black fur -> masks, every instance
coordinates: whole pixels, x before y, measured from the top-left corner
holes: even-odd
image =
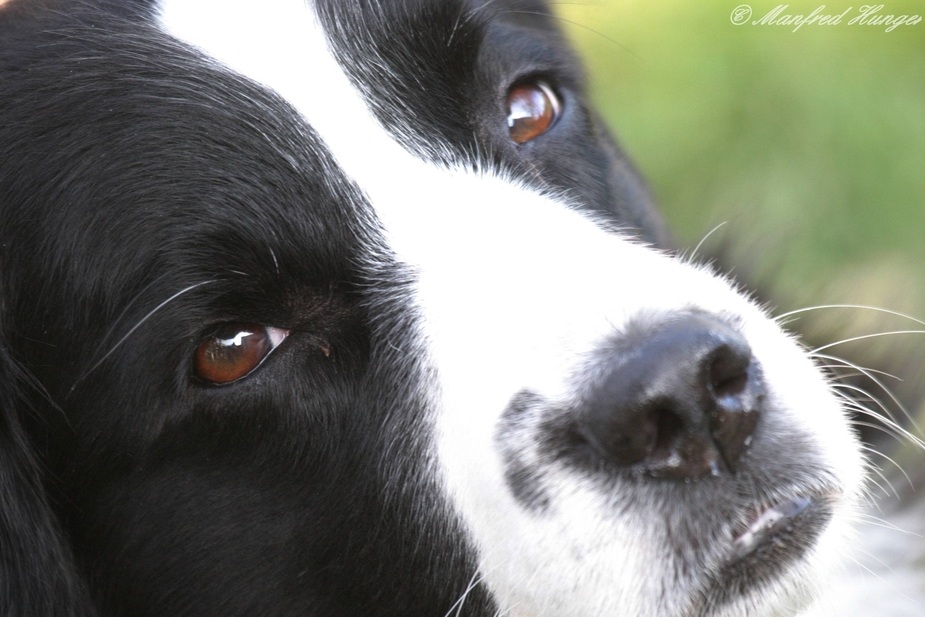
[[[88,584],[102,615],[428,615],[441,613],[471,577],[471,563],[447,556],[462,542],[448,523],[419,516],[407,493],[426,493],[426,475],[410,455],[401,469],[392,470],[380,459],[389,449],[417,450],[413,404],[394,417],[395,379],[375,378],[389,366],[373,330],[402,328],[385,322],[397,312],[380,305],[373,320],[357,267],[360,230],[353,227],[364,200],[339,173],[319,142],[285,103],[246,82],[204,67],[198,55],[137,21],[74,5],[62,13],[0,20],[0,118],[0,181],[4,345],[4,460],[3,553],[6,615],[92,614],[80,585]],[[284,352],[273,356],[261,377],[244,384],[212,389],[191,379],[190,357],[204,332],[228,320],[279,324],[294,330]],[[263,378],[288,385],[266,390]]]

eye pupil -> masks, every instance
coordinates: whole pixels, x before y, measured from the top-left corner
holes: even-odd
[[[194,373],[199,379],[214,384],[226,384],[244,377],[260,365],[266,357],[286,335],[285,331],[254,324],[226,324],[202,341],[196,351],[194,361]]]
[[[510,137],[516,144],[523,144],[547,132],[553,125],[559,116],[561,105],[558,98],[551,88],[545,82],[537,81],[514,86],[508,93],[506,102],[507,112],[507,120]]]

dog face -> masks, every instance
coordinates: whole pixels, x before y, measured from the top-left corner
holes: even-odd
[[[4,421],[10,426],[4,491],[17,497],[5,524],[23,556],[9,567],[10,603],[28,613],[162,615],[420,616],[795,615],[838,564],[861,478],[860,456],[838,402],[804,351],[759,308],[721,276],[667,254],[667,239],[641,182],[585,102],[579,73],[545,6],[531,1],[360,2],[280,0],[259,9],[236,2],[168,0],[158,3],[65,4],[52,12],[16,2],[0,11],[0,241],[2,245]]]

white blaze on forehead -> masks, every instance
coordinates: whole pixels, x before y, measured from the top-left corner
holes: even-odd
[[[421,240],[436,236],[435,246],[441,245],[437,228],[432,235],[425,233],[430,223],[440,223],[461,215],[469,219],[482,213],[473,213],[471,206],[498,200],[497,185],[482,186],[468,170],[448,170],[419,159],[407,151],[379,123],[330,50],[326,36],[309,0],[268,0],[258,3],[242,0],[160,0],[159,21],[168,33],[197,47],[231,69],[275,91],[296,108],[321,138],[346,174],[367,194],[389,237],[392,250],[413,265],[432,261],[427,251],[434,247],[413,248]]]
[[[413,303],[421,315],[427,349],[407,349],[407,353],[426,353],[436,366],[441,380],[434,392],[439,456],[450,495],[479,544],[485,578],[508,607],[522,607],[536,617],[647,613],[664,589],[660,574],[670,569],[645,514],[616,516],[593,487],[568,483],[579,478],[559,477],[557,517],[542,519],[523,511],[509,493],[494,442],[498,419],[515,393],[529,388],[553,400],[568,398],[571,373],[601,339],[620,330],[631,318],[693,308],[741,317],[745,332],[770,380],[801,384],[800,398],[811,401],[811,414],[794,414],[793,422],[820,439],[823,462],[847,470],[844,481],[856,482],[857,458],[837,408],[803,357],[759,311],[715,277],[606,231],[562,201],[530,190],[487,170],[448,169],[413,156],[383,129],[330,52],[326,38],[310,6],[302,0],[166,0],[161,3],[160,20],[167,32],[200,48],[231,69],[274,90],[293,105],[320,136],[346,174],[366,193],[393,252],[417,272]]]
[[[369,167],[371,163],[386,157],[390,160],[404,152],[382,129],[331,53],[324,32],[307,0],[161,0],[159,15],[163,27],[171,34],[198,47],[233,70],[272,89],[296,108],[325,141],[349,175]]]
[[[303,0],[276,0],[255,4],[238,0],[166,0],[161,3],[160,20],[167,32],[196,46],[230,68],[274,90],[295,107],[320,136],[346,174],[367,194],[394,253],[419,273],[418,303],[432,329],[448,335],[446,361],[468,363],[473,359],[460,351],[482,352],[487,360],[517,351],[494,378],[529,387],[522,377],[551,386],[550,379],[562,379],[569,349],[560,346],[564,337],[573,342],[569,347],[585,349],[607,321],[624,321],[624,302],[614,303],[613,288],[638,275],[645,283],[645,258],[663,259],[642,248],[618,240],[563,203],[524,188],[511,180],[493,176],[491,170],[449,169],[420,159],[407,151],[381,126],[331,53],[324,32],[312,10]],[[525,362],[540,345],[560,359],[551,373],[539,374]],[[496,402],[503,405],[512,392],[503,387]],[[594,297],[601,289],[610,300],[607,306]],[[651,289],[653,305],[665,304],[656,297],[660,288]],[[620,272],[614,264],[631,263],[633,267]],[[567,325],[567,332],[555,330]]]

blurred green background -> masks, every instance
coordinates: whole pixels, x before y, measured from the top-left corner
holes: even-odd
[[[863,6],[844,2],[825,5],[827,14],[854,8],[838,26],[805,26],[795,32],[788,26],[732,25],[730,15],[739,2],[673,0],[590,0],[584,3],[556,5],[589,69],[593,97],[649,181],[681,245],[693,247],[717,224],[726,223],[709,242],[732,243],[754,272],[796,304],[870,299],[900,304],[891,308],[921,308],[925,299],[925,118],[925,22],[885,32],[885,28],[846,24]],[[925,1],[891,1],[881,13],[925,15]],[[822,5],[818,2],[791,3],[786,13],[805,14]],[[765,0],[752,4],[754,20],[779,5]]]
[[[732,23],[731,15],[742,0],[586,0],[554,5],[588,66],[593,97],[648,181],[680,245],[692,250],[716,225],[725,224],[706,240],[706,252],[722,250],[744,280],[758,284],[779,312],[799,307],[832,303],[871,304],[925,318],[925,22],[894,28],[847,23],[861,12],[864,2],[790,2],[783,14],[809,14],[822,5],[824,15],[848,12],[838,25],[775,26]],[[919,324],[866,311],[823,311],[802,320],[820,340],[884,330],[922,328]],[[866,351],[902,348],[906,387],[925,383],[925,334],[868,341]],[[886,0],[876,15],[925,15],[925,0]],[[757,20],[781,4],[773,0],[754,0],[751,20]]]

